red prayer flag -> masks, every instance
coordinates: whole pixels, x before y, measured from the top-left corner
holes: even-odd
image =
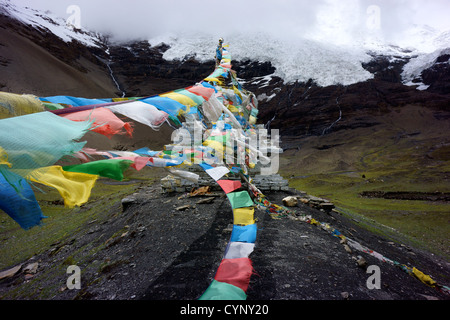
[[[237,180],[220,180],[216,182],[221,186],[221,187],[226,194],[230,193],[238,189],[242,186],[241,182]]]
[[[235,259],[224,259],[219,266],[215,278],[216,281],[223,282],[233,285],[242,289],[245,293],[248,287],[251,276],[253,272],[253,269],[251,261],[249,258],[237,258]]]

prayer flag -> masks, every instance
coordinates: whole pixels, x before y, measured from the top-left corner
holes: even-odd
[[[252,225],[242,226],[234,225],[233,228],[231,236],[231,242],[238,242],[255,243],[257,234],[257,228],[256,224],[250,224]]]
[[[236,259],[224,259],[219,266],[214,279],[217,281],[227,283],[235,286],[241,289],[245,292],[247,291],[250,279],[253,272],[253,269],[251,261],[249,258],[238,258]]]
[[[42,219],[46,218],[43,214],[32,189],[26,180],[18,175],[16,179],[12,179],[18,184],[14,188],[0,172],[0,209],[9,215],[13,220],[19,224],[21,228],[27,230],[35,226],[40,225]],[[8,172],[9,175],[15,175],[14,173]],[[15,190],[20,190],[19,193]]]
[[[241,182],[238,180],[220,180],[216,182],[221,186],[221,187],[226,194],[230,193],[238,189],[242,186]]]
[[[249,207],[247,208],[241,208],[235,209],[233,210],[234,220],[234,224],[237,225],[246,225],[253,224],[255,223],[254,216],[254,209],[253,207]]]
[[[255,247],[255,243],[235,242],[230,242],[228,247],[224,256],[224,259],[247,258],[252,253]]]
[[[200,300],[231,300],[235,301],[240,300],[246,300],[247,296],[245,292],[241,289],[233,285],[226,283],[213,280],[210,285],[207,289],[199,299]]]
[[[238,192],[228,193],[227,196],[233,209],[241,208],[245,207],[249,207],[254,205],[254,203],[249,195],[250,194],[246,191],[240,191],[242,192]]]

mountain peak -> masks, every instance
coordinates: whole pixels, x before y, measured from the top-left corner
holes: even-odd
[[[15,4],[8,0],[0,0],[0,14],[5,15],[26,25],[29,25],[43,33],[49,32],[54,34],[66,42],[70,42],[75,40],[89,47],[99,47],[101,42],[95,33],[94,33],[82,28],[74,28],[74,26],[67,23],[67,21],[62,18],[55,15],[48,10],[44,12],[27,7],[22,7]]]

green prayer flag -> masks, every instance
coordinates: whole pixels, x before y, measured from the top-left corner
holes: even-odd
[[[107,160],[102,160],[85,163],[77,165],[65,166],[63,168],[64,171],[84,173],[102,176],[103,177],[110,178],[115,180],[122,181],[124,177],[123,172],[130,167],[134,162],[130,160],[118,159],[109,159]]]
[[[51,110],[55,110],[64,109],[65,107],[63,105],[54,103],[49,103],[43,102],[44,106],[48,109]]]
[[[230,284],[213,280],[210,285],[207,289],[199,299],[200,300],[246,300],[247,296],[245,292],[240,288]]]
[[[250,207],[254,205],[254,203],[250,197],[247,191],[240,191],[242,192],[238,192],[228,193],[227,196],[233,209],[241,208],[246,207]]]

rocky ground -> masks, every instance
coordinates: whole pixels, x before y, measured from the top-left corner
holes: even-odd
[[[60,242],[54,244],[43,253],[23,262],[6,277],[0,280],[0,296],[5,300],[149,300],[193,301],[200,296],[212,280],[222,258],[231,234],[232,212],[228,201],[224,194],[218,193],[190,197],[187,193],[162,194],[160,184],[142,185],[138,192],[112,205],[111,213],[105,212],[104,220],[91,220],[75,234]],[[247,293],[249,301],[267,300],[449,300],[448,296],[426,285],[397,267],[382,262],[367,254],[356,251],[348,252],[338,238],[316,226],[298,219],[306,214],[321,222],[326,222],[347,236],[391,259],[423,271],[441,284],[448,285],[450,270],[449,263],[437,256],[416,249],[408,245],[380,237],[357,226],[354,220],[346,218],[336,210],[327,211],[300,201],[292,209],[297,213],[289,218],[273,219],[263,210],[256,210],[258,233],[255,251],[250,255],[255,270]],[[81,286],[80,290],[67,288],[67,269],[69,265],[77,265],[81,270]],[[381,273],[381,288],[370,290],[366,284],[370,274],[365,269],[371,265],[379,266]],[[282,204],[282,199],[290,195],[307,196],[292,189],[286,192],[272,192],[267,194],[268,198],[277,204]],[[367,263],[358,264],[362,257]]]

